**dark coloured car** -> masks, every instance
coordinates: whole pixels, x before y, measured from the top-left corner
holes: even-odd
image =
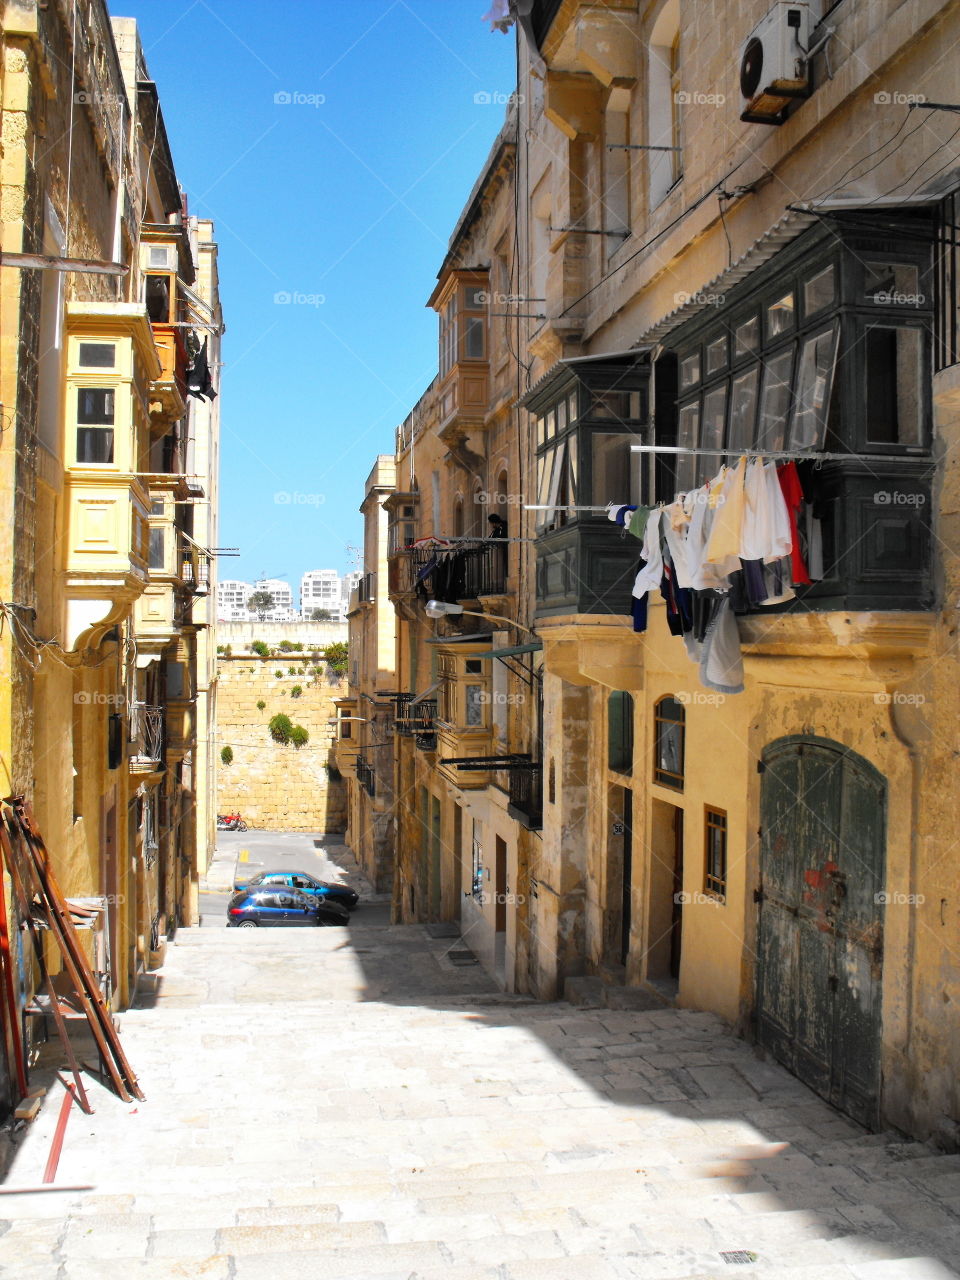
[[[246,887],[233,895],[227,907],[228,927],[298,927],[341,926],[349,924],[349,913],[342,905],[283,886]]]
[[[359,895],[347,885],[321,881],[307,873],[281,870],[282,871],[263,871],[243,882],[235,884],[235,891],[262,885],[274,885],[286,887],[339,904],[352,911],[359,903]]]

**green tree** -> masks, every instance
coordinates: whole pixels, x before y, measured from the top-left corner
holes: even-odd
[[[252,612],[256,612],[258,620],[263,621],[267,613],[273,608],[274,602],[274,596],[269,592],[261,590],[252,593],[247,603],[247,608]]]
[[[314,621],[332,621],[336,620],[332,611],[324,608],[315,608],[310,612],[309,620]]]

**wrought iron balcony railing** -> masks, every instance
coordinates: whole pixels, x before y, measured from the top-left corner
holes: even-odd
[[[399,549],[389,560],[389,590],[391,595],[418,595],[452,602],[475,599],[481,596],[501,594],[506,588],[507,546],[505,542],[487,539],[461,540],[448,544],[434,543]]]
[[[142,767],[157,767],[163,761],[164,715],[163,707],[136,702],[131,705],[130,722],[130,741],[134,744],[130,761],[132,765]]]
[[[356,776],[358,784],[364,788],[364,789],[371,798],[375,797],[376,786],[375,774],[371,764],[362,757],[358,755],[356,759]]]

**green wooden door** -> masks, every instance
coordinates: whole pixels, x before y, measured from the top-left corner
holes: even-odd
[[[811,738],[787,738],[771,744],[763,754],[761,801],[761,879],[758,921],[757,1030],[759,1041],[814,1090],[865,1124],[877,1122],[881,1031],[882,911],[879,897],[884,885],[886,781],[868,762],[833,741]]]

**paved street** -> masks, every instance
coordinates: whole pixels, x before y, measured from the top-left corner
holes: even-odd
[[[349,929],[294,930],[182,929],[155,984],[120,1021],[124,1042],[148,1101],[125,1106],[94,1084],[95,1116],[71,1115],[57,1182],[96,1184],[90,1192],[8,1197],[0,1207],[10,1218],[0,1239],[0,1275],[21,1280],[314,1279],[469,1280],[656,1280],[743,1275],[803,1280],[925,1280],[956,1275],[960,1254],[960,1159],[888,1135],[868,1135],[838,1115],[780,1068],[762,1062],[711,1015],[675,1010],[636,1012],[537,1004],[498,993],[478,967],[457,964],[458,939],[435,939],[421,926],[390,926],[382,906],[359,909]],[[63,1092],[57,1084],[20,1146],[7,1185],[39,1183]],[[356,870],[343,849],[334,854],[354,879]]]

